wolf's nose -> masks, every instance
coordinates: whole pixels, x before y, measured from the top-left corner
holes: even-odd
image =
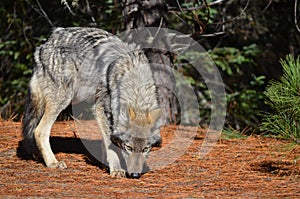
[[[132,173],[131,176],[131,178],[137,178],[135,179],[140,178],[141,174],[139,173]]]

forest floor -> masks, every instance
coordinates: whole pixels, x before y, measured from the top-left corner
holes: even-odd
[[[31,160],[24,160],[18,156],[18,146],[21,139],[21,124],[9,121],[0,121],[0,198],[300,198],[300,147],[287,141],[259,136],[250,136],[237,139],[219,139],[209,154],[200,159],[197,154],[205,137],[205,130],[199,129],[196,136],[181,156],[169,164],[143,174],[140,179],[131,179],[127,178],[119,179],[110,177],[105,167],[100,167],[89,158],[84,146],[80,140],[73,121],[55,123],[51,136],[51,143],[58,159],[66,161],[67,169],[48,169],[41,163]],[[167,126],[162,129],[161,133],[163,140],[162,149],[172,141],[174,133],[178,127],[174,126]],[[88,126],[93,130],[93,125]],[[182,132],[186,129],[181,127]]]

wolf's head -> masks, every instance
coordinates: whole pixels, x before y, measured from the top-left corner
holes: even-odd
[[[122,149],[122,154],[124,159],[126,163],[127,171],[128,175],[133,178],[138,178],[140,177],[146,162],[147,157],[151,150],[153,146],[158,146],[161,142],[160,129],[158,125],[156,124],[161,114],[161,109],[159,108],[145,112],[135,110],[130,106],[127,110],[123,111],[123,120],[119,122],[118,128],[114,132],[111,137],[112,142],[117,145]]]

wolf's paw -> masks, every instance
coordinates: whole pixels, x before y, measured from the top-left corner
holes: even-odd
[[[49,168],[53,168],[66,169],[67,167],[66,163],[63,161],[57,161],[57,162],[49,164],[49,165],[46,166]]]
[[[125,171],[122,169],[114,169],[110,171],[110,175],[113,177],[119,178],[123,178],[127,175],[125,175]]]

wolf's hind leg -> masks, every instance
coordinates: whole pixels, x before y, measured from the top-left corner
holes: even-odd
[[[52,151],[50,144],[50,135],[52,126],[54,123],[58,115],[69,103],[66,103],[67,99],[64,103],[65,104],[60,104],[56,106],[52,104],[51,105],[47,104],[46,105],[45,113],[43,115],[37,127],[34,132],[34,136],[36,141],[37,146],[39,149],[42,155],[44,161],[47,167],[52,168],[67,168],[66,164],[62,161],[59,162],[55,157],[54,153]]]

